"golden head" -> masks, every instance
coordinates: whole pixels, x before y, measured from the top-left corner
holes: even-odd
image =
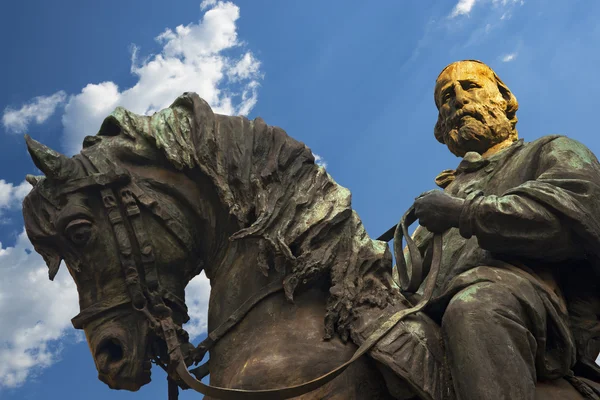
[[[434,129],[436,139],[447,146],[452,153],[460,157],[470,151],[474,151],[483,154],[498,145],[512,142],[518,140],[518,134],[516,128],[518,103],[516,98],[492,69],[482,62],[475,60],[465,60],[453,63],[444,68],[437,78],[434,93],[435,102],[439,112],[437,122]]]

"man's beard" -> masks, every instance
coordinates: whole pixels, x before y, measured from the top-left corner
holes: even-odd
[[[467,106],[459,111],[446,128],[446,132],[444,135],[444,141],[451,152],[457,156],[462,157],[468,152],[472,151],[482,154],[495,145],[504,141],[510,137],[513,132],[512,126],[505,113],[500,111],[498,107],[478,105],[474,107]]]

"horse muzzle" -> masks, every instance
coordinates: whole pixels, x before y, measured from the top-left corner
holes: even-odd
[[[93,355],[98,374],[98,378],[112,389],[122,389],[132,391],[136,391],[151,381],[151,358],[146,344],[147,340],[147,322],[136,318],[130,322],[128,318],[124,320],[111,320],[98,324],[88,335],[88,342]],[[126,321],[130,323],[125,325]]]

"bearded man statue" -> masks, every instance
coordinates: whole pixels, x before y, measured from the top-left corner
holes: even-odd
[[[444,190],[427,191],[415,200],[414,209],[420,225],[413,236],[425,258],[430,250],[433,233],[443,233],[443,252],[433,300],[426,314],[440,324],[449,369],[456,399],[534,399],[537,381],[552,380],[573,376],[573,372],[599,382],[599,370],[594,362],[599,350],[598,274],[600,270],[600,165],[592,152],[579,142],[560,135],[545,136],[528,143],[519,138],[516,128],[518,103],[511,91],[487,65],[475,60],[465,60],[448,65],[437,78],[434,95],[439,114],[434,131],[436,139],[462,160],[456,169],[443,171],[435,180]]]

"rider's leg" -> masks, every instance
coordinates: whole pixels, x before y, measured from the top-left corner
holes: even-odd
[[[402,320],[369,351],[369,355],[379,362],[378,366],[386,382],[389,391],[397,399],[403,400],[417,398],[427,400],[450,400],[454,398],[453,390],[449,371],[446,364],[442,337],[439,325],[421,312]],[[383,311],[372,308],[366,308],[358,312],[359,317],[352,326],[352,340],[359,345],[363,343],[375,329],[381,325],[376,319],[382,315],[389,315],[398,310],[402,302],[399,300],[394,307]]]
[[[512,399],[534,399],[536,380],[536,359],[537,339],[545,336],[545,332],[540,332],[540,328],[546,329],[546,311],[544,305],[530,282],[521,279],[513,281],[510,286],[495,282],[486,282],[476,283],[457,293],[450,302],[444,314],[442,322],[442,329],[457,398],[461,400]]]

